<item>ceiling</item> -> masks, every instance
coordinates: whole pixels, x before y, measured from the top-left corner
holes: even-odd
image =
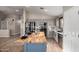
[[[19,10],[19,12],[17,12],[18,13],[21,13],[23,8],[26,8],[28,12],[29,11],[31,13],[38,13],[47,14],[53,16],[58,16],[62,14],[63,12],[63,7],[61,6],[32,6],[28,7],[22,6],[0,6],[0,11],[2,11],[6,13],[17,13],[15,12],[17,11],[15,10]],[[46,13],[45,11],[40,9],[40,7],[44,8],[44,9],[48,11]]]
[[[31,13],[37,13],[46,14],[52,16],[58,16],[62,14],[63,14],[63,7],[61,6],[32,6],[28,7],[25,8],[27,8],[27,12],[28,11]],[[45,9],[40,9],[40,7],[43,8]],[[46,11],[45,12],[45,10],[46,10]]]
[[[9,14],[15,14],[22,15],[23,9],[23,8],[27,9],[25,10],[31,13],[35,13],[48,15],[53,16],[58,16],[63,14],[63,7],[61,6],[28,6],[30,7],[24,6],[0,6],[0,12],[2,12],[7,16]],[[44,9],[40,9],[40,7],[42,8]],[[45,10],[46,10],[46,11],[45,12]]]
[[[63,10],[66,11],[73,7],[74,6],[65,6],[64,5]]]
[[[22,14],[22,8],[23,10],[24,6],[0,6],[0,11],[4,12],[6,14]],[[18,10],[20,11],[17,11]]]
[[[24,11],[22,11],[24,7],[25,6],[0,6],[0,19],[4,20],[2,19],[4,19],[9,15],[14,14],[18,15],[22,15],[22,12]]]

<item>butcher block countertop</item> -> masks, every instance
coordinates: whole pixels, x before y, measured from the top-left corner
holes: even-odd
[[[16,42],[21,43],[26,43],[24,42],[31,43],[46,43],[47,42],[44,32],[40,32],[36,33],[33,33],[26,38],[24,39],[18,38],[16,41]]]

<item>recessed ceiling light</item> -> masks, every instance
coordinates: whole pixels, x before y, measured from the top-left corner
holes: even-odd
[[[44,9],[45,12],[49,11],[45,9]]]
[[[16,10],[16,12],[19,12],[19,10]]]

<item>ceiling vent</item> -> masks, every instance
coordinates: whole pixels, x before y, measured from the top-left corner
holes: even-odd
[[[42,10],[45,8],[41,7],[39,8]]]

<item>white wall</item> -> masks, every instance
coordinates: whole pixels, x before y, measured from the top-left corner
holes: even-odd
[[[21,28],[20,26],[21,31],[19,32],[21,32],[21,36],[25,35],[25,22],[27,19],[27,13],[25,7],[23,10],[23,13],[21,17],[21,26],[20,24]]]
[[[72,8],[64,12],[64,29],[63,27],[64,31],[64,35],[63,42],[64,51],[79,51],[79,36],[78,38],[79,32],[79,7],[72,7]]]
[[[20,25],[16,22],[19,20],[18,15],[12,14],[13,15],[9,15],[6,19],[8,22],[8,30],[10,31],[10,35],[15,35],[20,33]],[[14,18],[14,22],[13,20]]]

